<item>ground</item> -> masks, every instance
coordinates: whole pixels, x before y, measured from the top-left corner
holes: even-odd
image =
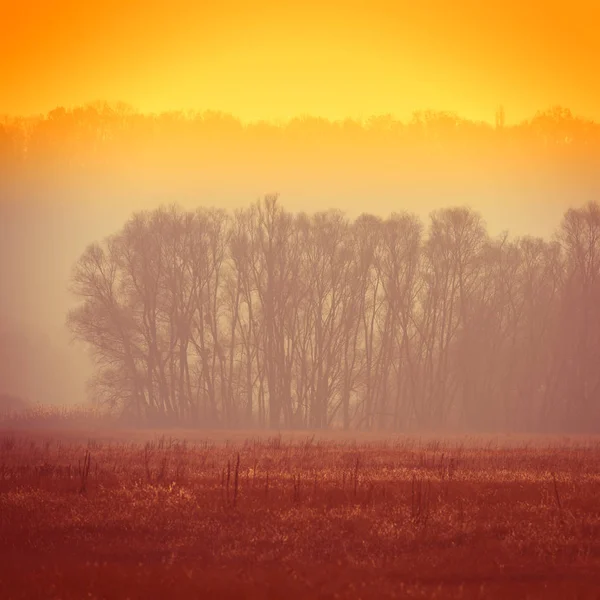
[[[275,435],[241,432],[64,430],[0,431],[0,598],[334,598],[600,598],[600,442],[592,438],[489,436],[407,436],[322,434],[300,433]]]

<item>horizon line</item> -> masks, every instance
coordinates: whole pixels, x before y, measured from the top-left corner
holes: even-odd
[[[494,120],[471,118],[463,115],[457,111],[441,109],[425,108],[411,111],[409,118],[402,118],[391,112],[372,112],[358,117],[349,115],[337,118],[333,118],[309,112],[301,112],[286,118],[243,118],[231,112],[215,108],[175,108],[158,111],[145,111],[131,103],[121,100],[92,100],[87,102],[78,104],[60,104],[45,112],[22,114],[0,113],[0,120],[37,120],[47,119],[53,113],[62,109],[67,113],[73,112],[79,109],[99,108],[112,110],[119,109],[127,110],[131,115],[140,115],[146,117],[158,117],[170,115],[180,115],[188,119],[209,115],[219,115],[228,117],[238,122],[243,126],[250,126],[258,124],[267,124],[281,127],[297,120],[308,119],[324,121],[333,124],[352,122],[362,125],[368,123],[370,119],[387,118],[396,123],[409,124],[420,115],[432,115],[453,117],[461,121],[490,126],[494,128],[498,126],[497,118],[502,113],[503,127],[512,127],[526,124],[538,117],[559,112],[569,119],[591,123],[600,124],[599,120],[579,114],[574,114],[569,107],[559,104],[549,104],[546,108],[538,109],[531,117],[508,123],[506,117],[506,111],[502,103],[497,106]]]

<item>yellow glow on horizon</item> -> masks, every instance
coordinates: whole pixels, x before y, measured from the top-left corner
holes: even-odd
[[[42,114],[57,106],[74,106],[96,100],[126,101],[144,113],[183,109],[212,109],[231,113],[245,120],[282,120],[306,113],[332,119],[390,113],[403,120],[420,109],[449,110],[471,119],[492,121],[498,104],[504,105],[509,123],[527,118],[540,109],[560,104],[583,116],[600,119],[600,81],[594,75],[600,55],[600,39],[594,28],[600,17],[600,4],[590,1],[521,3],[514,0],[484,2],[431,0],[419,3],[383,0],[288,3],[271,1],[256,3],[228,0],[212,3],[175,0],[168,2],[97,2],[21,0],[9,2],[0,43],[0,114]]]

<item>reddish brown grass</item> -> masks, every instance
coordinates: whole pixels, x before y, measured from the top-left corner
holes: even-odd
[[[373,435],[355,442],[338,434],[334,439],[303,434],[269,437],[228,434],[170,432],[160,437],[147,432],[131,442],[126,433],[37,433],[0,432],[0,598],[356,598],[509,598],[596,598],[600,585],[600,446],[593,440],[537,440],[528,444],[517,438],[394,438],[386,441]]]

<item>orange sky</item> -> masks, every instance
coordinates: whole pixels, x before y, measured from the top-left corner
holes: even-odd
[[[45,112],[59,105],[72,106],[96,100],[125,101],[142,111],[160,111],[174,109],[220,109],[246,119],[286,119],[304,112],[334,119],[390,112],[402,119],[419,109],[453,110],[468,118],[492,121],[497,105],[504,104],[508,123],[532,116],[537,110],[558,104],[569,107],[575,114],[600,120],[600,79],[596,75],[600,58],[600,3],[595,0],[527,0],[429,0],[300,2],[220,0],[212,2],[192,1],[0,0],[0,113],[25,115]]]

